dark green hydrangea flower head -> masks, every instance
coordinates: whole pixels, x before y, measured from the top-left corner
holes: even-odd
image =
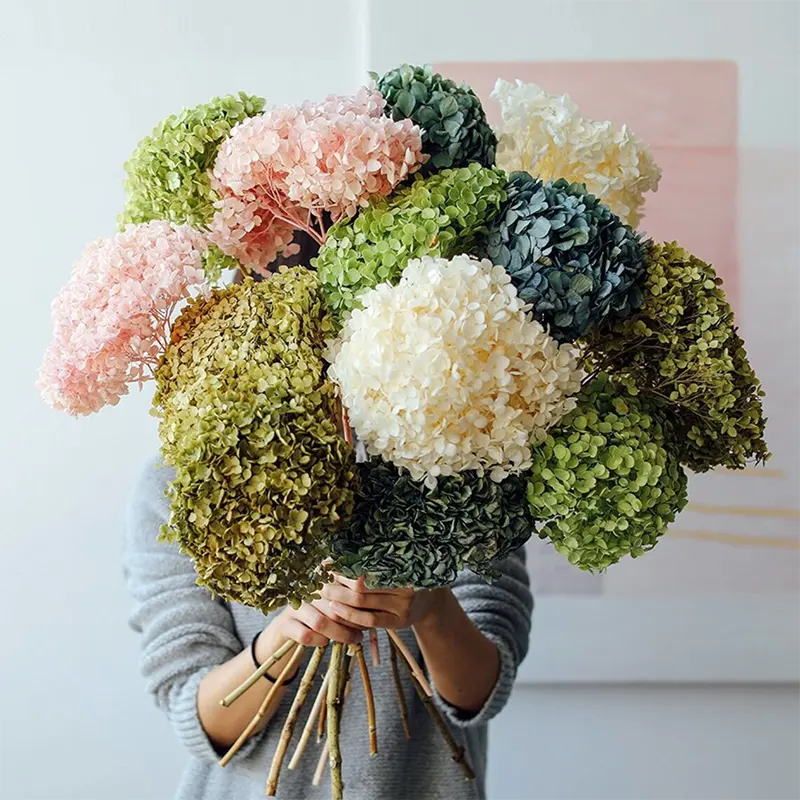
[[[576,408],[565,417],[534,450],[528,495],[533,515],[546,523],[538,531],[540,538],[549,538],[556,550],[581,569],[594,572],[605,569],[627,555],[637,557],[653,547],[687,502],[687,477],[672,449],[670,433],[656,408],[617,385],[602,373],[578,394]]]
[[[507,202],[491,225],[485,244],[486,257],[507,269],[522,299],[532,304],[534,317],[549,327],[551,335],[561,342],[570,342],[585,335],[591,328],[605,319],[627,317],[642,304],[641,279],[645,268],[644,249],[639,237],[581,184],[570,184],[562,179],[545,184],[525,172],[515,172],[510,175]]]
[[[350,577],[365,576],[368,586],[434,588],[452,584],[459,572],[465,568],[491,578],[494,574],[493,565],[524,544],[535,530],[525,494],[526,478],[512,475],[499,484],[473,471],[438,478],[435,488],[426,487],[423,481],[414,481],[407,472],[376,457],[358,465],[361,487],[351,525],[340,530],[333,542],[333,552],[337,570]]]
[[[126,174],[125,187],[127,198],[125,207],[119,218],[120,229],[130,223],[143,223],[159,219],[203,229],[213,216],[213,206],[216,196],[210,185],[208,172],[213,166],[220,145],[236,124],[261,112],[265,103],[263,99],[241,93],[215,98],[208,103],[185,109],[159,123],[149,136],[144,138],[124,166]],[[206,257],[206,270],[211,278],[217,277],[222,269],[234,267],[237,262],[211,246]]]
[[[322,350],[333,329],[317,278],[308,268],[297,266],[260,283],[249,281],[213,292],[187,306],[175,324],[170,345],[157,372],[157,392],[154,402],[159,418],[164,463],[177,471],[168,492],[172,505],[170,520],[163,533],[193,559],[200,583],[221,597],[267,612],[288,603],[295,605],[310,598],[324,583],[320,565],[328,553],[330,533],[350,518],[357,478],[353,451],[338,434],[335,389],[326,376]]]
[[[676,243],[654,245],[648,250],[644,305],[635,317],[596,329],[588,339],[589,362],[609,370],[631,390],[660,399],[670,417],[682,463],[697,473],[720,467],[742,469],[750,460],[760,464],[770,456],[764,439],[765,421],[761,400],[764,394],[735,327],[734,315],[713,267],[688,253]]]
[[[386,101],[385,113],[395,120],[409,119],[422,128],[423,152],[430,154],[430,160],[420,168],[423,175],[442,169],[458,167],[474,162],[486,167],[494,167],[497,139],[485,116],[480,100],[466,84],[459,85],[435,72],[430,65],[416,67],[405,64],[380,77],[375,73],[370,73]]]
[[[426,178],[418,177],[409,185],[401,188],[389,198],[376,198],[354,218],[332,226],[318,256],[312,263],[316,266],[332,311],[338,317],[357,306],[358,295],[382,282],[396,283],[409,260],[427,255],[447,258],[470,251],[487,223],[498,213],[505,196],[506,176],[501,170],[483,168],[474,163],[459,169],[444,170]]]

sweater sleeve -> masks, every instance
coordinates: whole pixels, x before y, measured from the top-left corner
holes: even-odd
[[[208,590],[197,585],[195,572],[190,558],[181,553],[175,544],[158,541],[160,527],[169,520],[169,502],[164,492],[173,472],[154,462],[146,468],[137,485],[128,512],[123,557],[124,575],[133,603],[129,624],[141,637],[141,670],[156,704],[166,715],[180,740],[194,757],[208,763],[216,763],[220,757],[200,724],[196,701],[200,681],[207,672],[238,654],[244,648],[236,633],[232,615],[224,603],[213,598]],[[234,757],[235,762],[245,759],[257,745],[260,736],[253,736]]]
[[[467,714],[451,705],[434,688],[434,700],[449,722],[458,727],[464,728],[484,725],[502,710],[509,698],[518,667],[528,652],[533,602],[527,570],[525,549],[521,548],[498,565],[499,578],[491,583],[469,572],[462,573],[452,588],[454,595],[477,628],[497,646],[500,659],[500,669],[495,686],[481,709],[474,713]]]

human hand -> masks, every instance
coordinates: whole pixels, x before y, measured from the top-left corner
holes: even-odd
[[[441,595],[447,589],[417,590],[412,588],[390,589],[368,589],[363,578],[353,580],[334,574],[334,580],[322,589],[322,597],[328,604],[328,611],[333,614],[333,619],[345,625],[362,630],[376,628],[400,629],[410,627],[417,624],[434,612]]]

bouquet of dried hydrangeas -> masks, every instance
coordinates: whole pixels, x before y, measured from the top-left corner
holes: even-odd
[[[39,388],[52,407],[80,416],[117,403],[132,385],[154,378],[163,461],[176,471],[168,490],[172,515],[162,534],[193,559],[199,582],[217,596],[265,611],[314,599],[333,569],[376,586],[447,587],[465,568],[492,579],[494,565],[535,535],[548,539],[578,569],[599,570],[651,550],[686,503],[687,469],[738,468],[767,459],[760,389],[714,269],[674,244],[655,244],[638,231],[647,191],[656,190],[661,172],[644,144],[626,128],[585,118],[570,98],[551,96],[535,85],[497,83],[502,125],[493,132],[475,93],[426,67],[402,65],[348,96],[265,110],[264,100],[239,93],[183,111],[158,125],[125,164],[127,199],[118,234],[87,247],[53,305],[54,332],[40,371]],[[338,721],[354,663],[365,684],[372,752],[378,751],[368,666],[362,648],[333,644],[330,666],[294,756],[297,760],[318,717],[326,716],[333,797],[343,796]],[[311,657],[270,770],[266,792],[275,794],[286,749],[323,653]],[[424,674],[400,639],[390,633],[391,653],[405,661],[421,698],[432,693]],[[298,231],[320,246],[311,263],[275,269],[276,260],[296,256]],[[299,661],[303,646],[288,643],[223,702],[233,703],[291,649]],[[436,722],[467,778],[472,771],[441,717]],[[247,740],[272,698],[272,693],[222,763]],[[244,279],[225,286],[224,270],[236,269]]]

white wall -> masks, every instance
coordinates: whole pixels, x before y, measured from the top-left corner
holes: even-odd
[[[2,541],[0,559],[2,673],[0,677],[0,796],[5,800],[159,800],[170,797],[186,757],[146,695],[137,668],[137,642],[124,623],[129,605],[120,574],[121,522],[127,496],[139,467],[159,449],[154,420],[148,416],[149,394],[126,397],[119,406],[90,418],[74,420],[45,408],[33,385],[41,356],[49,338],[49,304],[85,243],[115,233],[115,218],[122,205],[122,165],[137,143],[160,119],[182,108],[240,89],[282,104],[350,89],[358,83],[354,63],[358,28],[352,4],[330,0],[292,3],[61,1],[46,3],[20,1],[0,4],[2,183],[0,213],[3,229],[2,348]]]
[[[181,107],[239,88],[281,103],[352,89],[368,66],[380,70],[405,60],[540,58],[534,38],[564,41],[571,57],[596,57],[598,24],[618,25],[620,57],[647,57],[652,45],[643,34],[655,25],[682,56],[769,58],[772,47],[797,48],[797,7],[792,3],[702,3],[705,25],[685,24],[683,4],[609,2],[575,3],[373,3],[368,20],[363,2],[316,2],[34,2],[18,0],[2,4],[0,43],[2,188],[0,202],[5,279],[1,293],[2,537],[0,548],[0,699],[0,799],[9,800],[167,800],[184,759],[167,726],[145,698],[136,670],[136,641],[123,627],[127,604],[119,572],[120,523],[127,493],[140,463],[157,448],[155,426],[147,414],[148,394],[131,398],[93,418],[74,421],[45,409],[33,387],[38,361],[49,337],[49,303],[84,243],[113,231],[115,214],[122,204],[121,165],[136,142],[157,120]],[[514,800],[525,798],[798,798],[798,692],[794,687],[562,687],[522,687],[492,733],[492,797]],[[765,114],[776,108],[790,117],[788,95],[780,105],[762,101]]]

